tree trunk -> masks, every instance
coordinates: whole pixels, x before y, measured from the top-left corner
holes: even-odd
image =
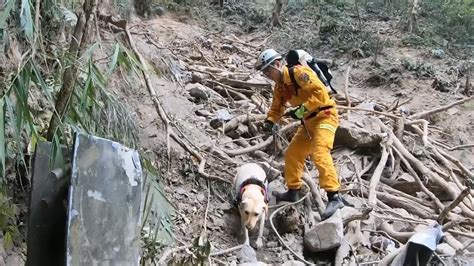
[[[272,26],[281,27],[282,25],[280,15],[282,7],[282,0],[276,0],[275,6],[274,7],[272,11]]]
[[[421,0],[413,0],[413,4],[412,6],[410,19],[409,26],[409,31],[410,33],[417,32],[418,30],[418,20],[417,18],[419,6],[419,1]]]
[[[467,96],[471,96],[471,87],[470,76],[472,69],[472,65],[469,65],[467,69],[466,77],[466,81],[465,85],[464,94]]]
[[[83,6],[84,16],[81,14],[78,15],[78,20],[71,41],[69,52],[73,63],[70,67],[66,69],[63,75],[63,84],[55,104],[55,109],[56,111],[51,118],[47,134],[47,140],[51,142],[61,121],[67,112],[69,103],[74,90],[75,82],[78,68],[75,62],[89,41],[89,36],[91,21],[94,15],[97,4],[97,0],[86,0]]]

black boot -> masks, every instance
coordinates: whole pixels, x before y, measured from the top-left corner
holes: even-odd
[[[300,189],[289,189],[288,191],[283,193],[275,192],[272,194],[275,196],[276,200],[277,203],[281,201],[294,202],[298,201],[300,198],[300,194],[299,196]]]
[[[344,204],[341,197],[338,192],[328,192],[328,203],[325,210],[321,216],[322,220],[325,220],[333,215],[337,210],[338,209],[344,207]]]

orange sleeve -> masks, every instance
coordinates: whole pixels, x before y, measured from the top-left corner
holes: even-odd
[[[273,94],[272,103],[269,111],[267,117],[267,119],[275,123],[279,120],[285,110],[284,104],[285,102],[283,96],[279,91],[277,85],[275,85],[273,92]]]

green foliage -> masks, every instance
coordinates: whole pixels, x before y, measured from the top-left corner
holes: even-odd
[[[440,34],[448,38],[452,38],[457,39],[457,41],[470,44],[474,43],[474,0],[468,0],[466,1],[460,1],[459,3],[452,1],[445,2],[442,7],[443,13],[446,15],[440,15],[441,23],[437,24],[436,28]]]
[[[424,33],[414,34],[410,34],[406,36],[404,36],[401,40],[402,44],[408,47],[409,47],[432,46],[436,44],[436,43],[433,38],[431,33],[426,32]]]
[[[16,211],[16,207],[11,203],[11,199],[7,198],[2,190],[0,193],[0,229],[3,235],[3,244],[6,249],[10,249],[13,245],[15,240],[20,237],[20,233],[15,225],[16,219],[15,215]]]
[[[142,217],[143,221],[141,230],[143,255],[141,265],[148,265],[156,262],[155,259],[158,258],[161,251],[164,246],[172,243],[173,239],[171,216],[173,213],[173,209],[171,203],[167,201],[165,194],[163,193],[162,186],[158,181],[160,179],[160,171],[154,167],[151,161],[144,154],[142,157],[142,162],[145,179],[143,189],[145,192],[145,197]]]
[[[417,61],[414,62],[407,59],[403,59],[405,60],[402,60],[402,64],[406,70],[415,72],[418,77],[433,77],[435,73],[433,66],[425,64],[425,63]]]

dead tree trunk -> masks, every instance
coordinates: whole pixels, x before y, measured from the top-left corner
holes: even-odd
[[[275,6],[274,7],[272,11],[272,26],[281,27],[282,25],[280,15],[282,7],[282,0],[276,0]]]
[[[465,85],[464,94],[467,96],[471,96],[471,87],[470,76],[472,69],[472,65],[469,65],[467,69],[466,77],[466,81]]]
[[[413,3],[411,11],[409,26],[409,31],[410,33],[417,32],[418,30],[418,20],[417,18],[419,6],[419,0],[413,0]]]

